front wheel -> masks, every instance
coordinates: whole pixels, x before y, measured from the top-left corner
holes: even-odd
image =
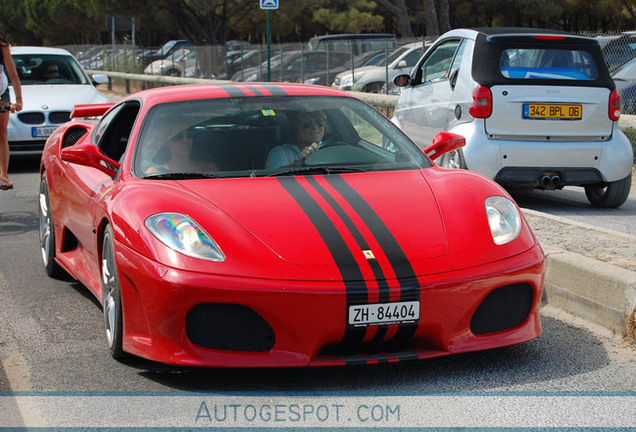
[[[373,93],[381,93],[383,83],[379,82],[375,83],[371,83],[366,86],[365,85],[364,92]]]
[[[39,226],[39,234],[41,258],[45,271],[50,277],[59,278],[65,273],[61,266],[55,260],[55,241],[54,222],[50,202],[49,191],[46,173],[43,173],[40,185],[39,200],[39,210],[38,214]]]
[[[116,359],[121,359],[125,357],[125,353],[122,347],[123,334],[122,327],[123,323],[122,316],[122,305],[120,288],[114,250],[114,239],[112,229],[110,225],[106,227],[103,238],[102,247],[101,271],[102,275],[102,294],[104,318],[107,342],[112,357]]]
[[[596,207],[607,208],[616,208],[621,206],[628,198],[631,187],[632,179],[632,174],[618,181],[611,182],[604,186],[600,186],[594,185],[585,187],[586,196],[591,204]]]

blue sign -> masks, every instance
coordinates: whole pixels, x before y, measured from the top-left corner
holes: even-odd
[[[274,10],[278,9],[279,5],[279,4],[278,0],[260,0],[260,8],[263,9],[270,10]]]

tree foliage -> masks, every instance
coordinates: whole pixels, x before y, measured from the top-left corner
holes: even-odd
[[[389,32],[401,37],[432,36],[457,27],[502,26],[519,26],[549,28],[577,32],[600,32],[629,30],[636,27],[636,0],[279,0],[280,8],[271,12],[271,27],[273,39],[280,42],[305,41],[311,36],[330,33]],[[134,16],[137,28],[136,36],[139,45],[158,45],[171,38],[187,38],[194,42],[215,44],[234,39],[263,42],[266,34],[266,12],[260,9],[256,0],[0,0],[1,28],[14,44],[36,44],[53,45],[110,42],[109,22],[111,16],[128,17]],[[116,31],[117,43],[129,37],[125,31]]]

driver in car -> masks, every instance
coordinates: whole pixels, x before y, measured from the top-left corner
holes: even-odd
[[[269,152],[265,167],[268,169],[274,169],[289,166],[298,166],[302,165],[305,159],[312,154],[317,151],[323,139],[327,122],[327,118],[323,110],[309,112],[294,112],[290,113],[288,121],[288,131],[293,143],[284,144],[275,147]]]

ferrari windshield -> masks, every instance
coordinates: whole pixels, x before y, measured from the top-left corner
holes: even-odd
[[[91,84],[81,67],[73,57],[66,55],[36,54],[14,54],[12,55],[22,85],[74,84]]]
[[[282,97],[267,96],[173,102],[158,105],[150,111],[145,122],[135,151],[134,172],[138,177],[174,180],[202,178],[281,176],[416,169],[432,166],[430,162],[410,140],[383,115],[359,100],[345,97]]]

